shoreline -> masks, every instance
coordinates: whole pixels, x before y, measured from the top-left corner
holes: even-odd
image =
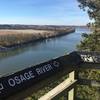
[[[10,30],[12,29],[8,30],[0,30],[1,34],[0,35],[0,39],[2,39],[2,36],[4,40],[2,42],[0,41],[1,42],[0,47],[0,52],[6,51],[21,47],[29,44],[35,42],[46,39],[51,38],[58,37],[69,34],[75,32],[75,28],[68,28],[66,29],[52,30],[33,30],[35,29],[28,30],[30,29],[26,30],[28,29],[24,30],[12,30],[14,29]],[[17,39],[17,40],[16,42],[13,38],[13,40],[10,39],[11,37]],[[5,43],[3,46],[3,42],[7,43],[7,46]],[[11,40],[12,44],[10,44],[9,40],[10,42]],[[19,38],[20,36],[21,40]]]

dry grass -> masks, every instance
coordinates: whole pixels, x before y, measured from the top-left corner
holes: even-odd
[[[34,30],[30,29],[32,30],[0,30],[0,46],[4,46],[2,47],[8,46],[20,44],[25,43],[31,41],[32,41],[43,38],[47,38],[53,36],[57,35],[55,34],[57,33],[53,31],[43,30]]]
[[[0,47],[5,47],[9,46],[20,45],[21,43],[21,45],[26,43],[33,42],[33,41],[45,38],[47,38],[63,35],[74,31],[72,30],[74,29],[68,28],[70,29],[62,30],[37,30],[29,29],[21,30],[7,29],[1,29],[0,32]]]
[[[54,31],[42,30],[35,30],[31,29],[21,30],[11,30],[5,29],[7,30],[0,30],[0,37],[2,35],[6,35],[19,34],[17,35],[22,34],[41,34],[48,33],[46,34],[51,33]]]

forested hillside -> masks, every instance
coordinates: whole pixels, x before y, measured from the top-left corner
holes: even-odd
[[[85,33],[81,36],[83,36],[83,42],[82,40],[79,46],[78,44],[78,49],[80,50],[95,51],[100,51],[100,0],[78,0],[79,4],[79,7],[85,11],[87,11],[88,14],[91,20],[95,21],[93,22],[88,24],[89,27],[93,29],[93,33],[88,35],[88,34]],[[100,88],[95,88],[87,86],[78,86],[78,91],[77,96],[79,100],[100,100]],[[84,71],[80,72],[80,77],[90,79],[95,79],[100,80],[100,70],[85,70],[87,71],[82,72]]]

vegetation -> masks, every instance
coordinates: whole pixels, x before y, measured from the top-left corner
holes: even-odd
[[[82,10],[87,10],[87,11],[89,15],[90,19],[94,20],[94,23],[88,24],[89,27],[92,27],[93,31],[94,30],[93,34],[87,35],[88,36],[83,36],[84,38],[83,42],[82,40],[80,46],[79,45],[79,49],[93,51],[100,51],[100,0],[77,0],[80,2],[80,6],[79,4],[80,8],[84,9]]]
[[[43,30],[42,29],[40,30],[34,30],[32,29],[20,30],[11,29],[7,30],[9,29],[4,30],[0,30],[0,47],[11,47],[18,46],[32,42],[33,42],[40,39],[48,38],[57,36],[64,35],[75,31],[73,30],[75,29],[71,28],[65,27],[67,28],[62,28],[58,30],[59,29],[54,30],[56,29],[47,30],[49,29],[45,30],[47,29]]]
[[[31,30],[0,30],[0,46],[5,47],[14,46],[15,45],[19,45],[20,43],[20,45],[24,43],[34,41],[38,39],[43,38],[47,36],[50,36],[50,32],[51,34],[55,33],[50,31],[45,31]]]
[[[100,51],[100,0],[79,0],[77,1],[81,4],[78,6],[81,6],[79,7],[85,11],[86,10],[88,12],[90,19],[94,20],[94,23],[89,23],[88,26],[91,27],[92,27],[93,31],[93,33],[88,35],[89,34],[83,34],[83,42],[82,40],[79,46],[78,44],[78,49],[81,50],[96,51]],[[99,100],[100,98],[100,88],[95,88],[87,86],[78,86],[78,88],[77,97],[82,100]],[[80,76],[81,78],[94,79],[100,80],[100,71],[96,70],[87,70],[83,72],[83,71],[80,72]]]

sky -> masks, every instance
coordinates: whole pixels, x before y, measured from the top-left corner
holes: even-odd
[[[78,4],[77,0],[0,0],[0,24],[23,24],[40,25],[85,25],[90,21],[87,13],[80,9],[78,6],[79,2]]]

